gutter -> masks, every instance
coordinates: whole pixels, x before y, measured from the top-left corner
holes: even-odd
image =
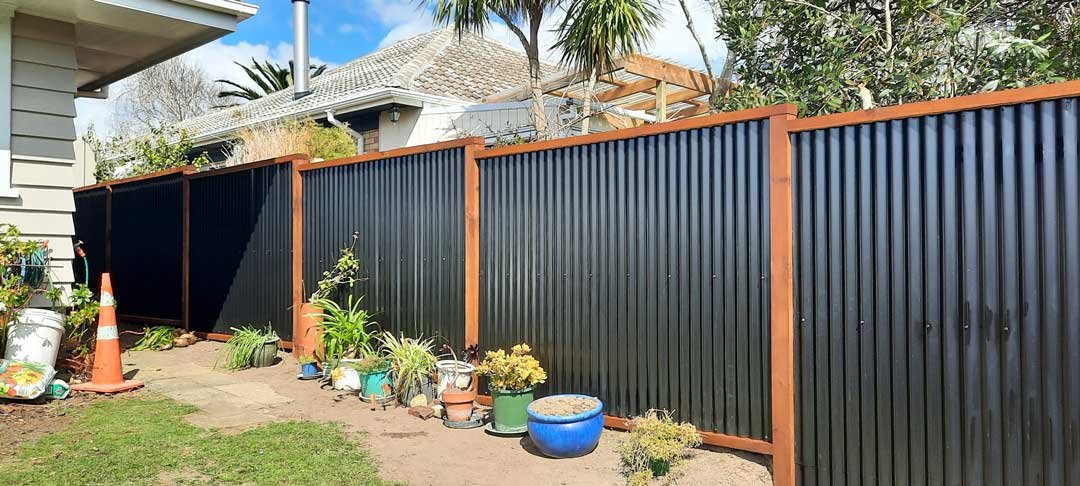
[[[326,110],[326,120],[333,125],[342,129],[348,133],[356,141],[357,153],[358,155],[364,153],[364,141],[362,135],[349,127],[346,123],[342,122],[335,117],[334,110]]]
[[[291,113],[267,116],[253,119],[246,123],[192,137],[192,142],[197,146],[229,140],[236,131],[246,126],[250,126],[287,118],[298,118],[308,116],[317,116],[328,110],[341,111],[356,111],[381,105],[394,103],[404,106],[423,107],[430,103],[442,105],[460,105],[465,102],[456,99],[396,88],[377,88],[370,91],[358,93],[352,96],[316,107]]]

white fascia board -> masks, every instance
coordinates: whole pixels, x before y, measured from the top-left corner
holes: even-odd
[[[12,185],[12,177],[13,165],[11,156],[12,82],[12,19],[14,15],[14,7],[4,3],[0,3],[0,198],[18,198],[18,192]]]
[[[137,11],[168,18],[215,28],[232,32],[236,30],[237,24],[241,19],[236,13],[228,13],[209,8],[202,2],[188,2],[182,3],[169,0],[93,0],[93,2]]]

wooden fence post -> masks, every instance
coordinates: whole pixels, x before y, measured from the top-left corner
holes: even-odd
[[[184,330],[190,332],[190,185],[189,174],[195,171],[184,171],[181,176],[182,192],[182,310],[182,323]]]
[[[478,343],[479,334],[480,254],[479,232],[480,228],[480,172],[475,153],[483,148],[479,143],[464,146],[464,208],[465,230],[465,293],[464,312],[465,328],[464,332],[465,346],[469,347]]]
[[[303,159],[296,159],[291,162],[291,244],[292,248],[291,259],[291,277],[292,325],[293,335],[291,341],[295,343],[301,342],[301,335],[304,331],[301,327],[301,307],[304,301],[303,276],[303,193],[302,177],[299,168],[307,161]],[[293,345],[292,350],[294,355],[302,351],[299,346]],[[303,350],[303,352],[312,352],[312,350]]]
[[[794,352],[793,334],[794,316],[793,244],[794,246],[791,145],[787,122],[795,118],[793,106],[789,114],[774,115],[769,118],[770,136],[770,187],[771,269],[771,374],[772,408],[773,480],[775,486],[794,486],[796,482],[795,447]]]

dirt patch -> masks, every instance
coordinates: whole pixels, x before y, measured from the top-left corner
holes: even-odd
[[[274,366],[229,373],[245,382],[266,384],[276,393],[291,398],[292,402],[272,406],[259,411],[281,420],[311,420],[342,423],[350,437],[358,437],[380,464],[380,474],[385,478],[415,485],[447,484],[446,477],[468,478],[452,484],[488,485],[512,475],[516,486],[586,485],[615,486],[625,484],[626,480],[619,472],[620,459],[615,447],[627,437],[624,432],[605,429],[597,449],[588,455],[572,459],[551,459],[542,455],[526,437],[502,438],[486,434],[482,428],[467,430],[448,429],[437,418],[424,421],[410,415],[405,407],[373,410],[356,396],[321,388],[317,382],[297,380],[296,375],[299,367],[295,359],[282,353],[283,362]],[[679,485],[764,486],[771,484],[767,456],[721,449],[703,448],[694,451]],[[204,379],[213,366],[220,343],[201,342],[195,346],[163,352],[136,352],[123,355],[125,366],[142,369],[137,378],[147,380],[150,386],[158,380],[168,383]]]
[[[71,421],[70,412],[77,408],[82,407],[101,399],[108,399],[103,395],[80,393],[72,393],[67,400],[49,401],[42,399],[31,401],[20,401],[0,399],[0,457],[11,456],[17,451],[20,444],[37,439],[49,433],[63,428]]]
[[[561,417],[576,415],[587,412],[596,408],[599,402],[595,398],[583,397],[557,396],[551,396],[534,401],[529,407],[533,412],[541,415]]]

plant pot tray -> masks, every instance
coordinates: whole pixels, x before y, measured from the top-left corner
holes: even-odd
[[[485,425],[485,432],[496,436],[505,437],[516,437],[528,433],[528,425],[513,429],[504,431],[496,430],[494,422],[490,422]]]
[[[480,411],[474,411],[470,420],[464,421],[451,421],[444,418],[443,423],[446,427],[454,429],[470,429],[479,427],[483,425],[486,414]]]

